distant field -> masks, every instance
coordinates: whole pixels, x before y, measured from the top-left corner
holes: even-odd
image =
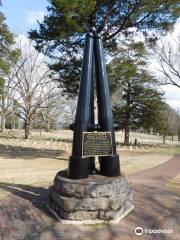
[[[33,141],[34,142],[37,140],[42,140],[46,142],[48,144],[49,141],[53,142],[67,142],[72,143],[73,133],[71,130],[55,130],[50,132],[46,132],[38,130],[33,130],[31,133],[31,140],[29,140],[29,142]],[[163,144],[163,140],[162,136],[156,135],[147,134],[134,132],[130,132],[130,143],[133,145],[136,138],[139,144],[144,145],[151,145],[155,146]],[[5,134],[2,136],[12,139],[18,139],[24,142],[23,138],[24,136],[24,131],[22,130],[6,130]],[[180,145],[180,142],[178,142],[177,136],[173,136],[173,141],[171,136],[167,136],[166,139],[166,144],[169,145]],[[116,131],[116,139],[117,143],[122,144],[124,141],[124,132],[120,131]]]

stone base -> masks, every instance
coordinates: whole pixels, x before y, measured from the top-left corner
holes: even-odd
[[[124,217],[133,209],[132,198],[132,192],[127,181],[126,177],[121,176],[117,177],[107,177],[100,175],[91,175],[86,179],[75,180],[67,178],[67,169],[59,172],[56,176],[54,180],[54,185],[51,190],[50,195],[49,208],[53,214],[60,219],[62,223],[74,223],[76,222],[80,224],[94,224],[101,223],[105,221],[116,222]]]

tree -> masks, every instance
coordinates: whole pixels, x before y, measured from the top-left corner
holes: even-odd
[[[11,82],[11,78],[10,77],[6,77],[5,79],[4,77],[4,82],[3,86],[1,90],[0,108],[1,124],[1,132],[3,133],[5,129],[6,122],[6,118],[13,113],[14,102],[13,97],[13,90],[10,86]]]
[[[171,134],[171,130],[170,115],[170,110],[171,110],[170,106],[166,103],[165,102],[158,116],[158,118],[155,122],[155,124],[156,124],[154,128],[155,128],[155,131],[159,132],[163,137],[163,144],[165,144],[166,138],[167,135]]]
[[[156,89],[157,84],[157,80],[154,78],[145,70],[146,64],[144,56],[144,47],[143,43],[136,42],[138,43],[129,43],[124,47],[119,49],[120,53],[119,56],[110,63],[108,67],[111,90],[114,91],[121,91],[121,97],[118,101],[118,98],[113,108],[114,116],[115,119],[120,122],[121,128],[125,130],[125,135],[124,144],[129,146],[129,135],[130,129],[137,129],[142,127],[148,130],[152,127],[160,111],[163,104],[162,97],[162,93]]]
[[[14,113],[16,112],[15,109],[16,105],[15,107],[15,102],[12,107],[12,111],[6,116],[6,129],[11,129],[15,130],[13,129],[18,129],[19,127],[19,117]]]
[[[179,109],[177,112],[177,130],[178,128],[177,133],[178,137],[178,141],[180,141],[180,118]]]
[[[179,127],[179,116],[178,111],[177,113],[174,109],[173,110],[170,106],[168,110],[167,108],[168,121],[169,129],[169,133],[172,137],[172,141],[173,141],[175,134],[177,137],[178,133],[178,130],[180,130]]]
[[[75,99],[71,99],[67,98],[68,99],[64,102],[64,106],[62,115],[62,119],[61,123],[65,125],[63,126],[69,127],[70,124],[74,123],[76,110],[77,101],[76,97]]]
[[[82,50],[84,34],[90,26],[95,26],[98,32],[102,34],[104,42],[106,43],[106,49],[110,52],[115,49],[119,40],[118,37],[121,34],[131,34],[133,28],[139,29],[144,33],[150,29],[163,30],[171,27],[179,15],[179,1],[177,0],[168,1],[164,0],[160,1],[156,0],[146,1],[148,0],[124,0],[120,1],[114,0],[72,0],[68,1],[64,0],[49,0],[50,5],[47,9],[48,11],[48,15],[44,17],[44,21],[39,24],[39,30],[32,30],[30,33],[30,38],[36,41],[36,48],[44,53],[52,59],[53,59],[53,64],[51,64],[51,69],[55,70],[59,75],[57,78],[65,93],[74,94],[77,92],[80,75],[80,67],[82,54]]]
[[[41,108],[35,118],[33,122],[33,126],[37,128],[43,129],[48,132],[52,129],[58,128],[59,124],[59,121],[60,123],[63,116],[64,108],[65,108],[64,103],[65,98],[61,96],[59,95],[61,94],[56,94],[58,95],[51,96],[46,99],[43,104]]]
[[[20,55],[20,53],[19,49],[15,49],[13,50],[9,50],[11,51],[8,57],[9,64],[10,70],[4,75],[3,84],[2,89],[1,87],[0,105],[1,126],[1,132],[3,133],[5,129],[6,123],[6,118],[10,115],[12,116],[14,113],[14,108],[16,104],[13,98],[14,90],[11,86],[12,82],[11,74],[12,72],[12,62],[16,63],[17,62]]]
[[[9,97],[6,97],[12,94],[7,90],[7,85],[9,85],[8,73],[9,74],[10,73],[11,65],[11,58],[14,58],[14,62],[17,58],[19,53],[18,50],[12,48],[12,47],[14,43],[13,34],[9,31],[8,27],[5,22],[5,18],[3,14],[0,11],[0,109],[1,127],[1,132],[3,132],[5,128],[5,121],[8,114],[10,114],[11,101]],[[0,4],[1,6],[1,2],[0,0]]]
[[[172,85],[177,87],[180,88],[180,36],[178,37],[173,37],[172,33],[169,33],[161,42],[157,42],[157,43],[154,48],[153,55],[153,59],[154,57],[154,53],[155,51],[155,56],[157,56],[157,60],[158,66],[155,70],[155,75],[159,75],[160,81],[162,85]]]
[[[4,75],[6,75],[9,71],[10,67],[9,65],[7,53],[9,53],[9,49],[10,47],[13,43],[13,34],[9,31],[8,27],[5,23],[5,18],[1,11],[0,14],[0,82],[2,87],[4,80]],[[1,6],[1,2],[0,0],[0,4]]]
[[[22,119],[24,123],[25,135],[25,139],[28,139],[30,135],[30,131],[32,124],[33,120],[38,112],[45,108],[50,107],[45,104],[47,99],[50,99],[57,95],[58,91],[57,85],[52,81],[51,76],[51,72],[47,65],[44,62],[44,56],[36,51],[33,46],[31,42],[27,41],[27,39],[22,39],[19,43],[19,47],[21,50],[21,54],[17,62],[12,61],[13,66],[13,70],[11,74],[11,84],[10,88],[13,89],[13,98],[16,103],[17,107],[15,112],[18,117]]]

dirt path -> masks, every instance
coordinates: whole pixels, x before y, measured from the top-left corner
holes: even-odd
[[[149,240],[180,240],[180,198],[166,187],[166,183],[180,173],[180,155],[160,165],[145,171],[127,177],[133,186],[133,202],[136,209],[117,225],[81,226],[75,226],[61,225],[59,222],[55,221],[47,210],[46,205],[49,190],[45,187],[33,187],[20,184],[0,184],[0,188],[9,192],[8,197],[1,199],[0,206],[0,240],[30,240],[71,240],[75,239],[82,240],[90,239],[99,240],[134,240],[138,239]],[[144,234],[141,236],[136,236],[134,231],[137,226],[141,227],[144,229],[165,229],[172,230],[172,234]]]

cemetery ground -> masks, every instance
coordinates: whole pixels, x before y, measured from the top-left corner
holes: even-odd
[[[117,224],[107,224],[86,226],[66,225],[60,224],[49,211],[46,205],[48,200],[49,188],[52,184],[56,173],[62,169],[67,168],[68,164],[68,157],[71,151],[71,142],[72,136],[70,131],[47,133],[34,132],[30,140],[23,140],[22,132],[12,132],[12,131],[0,136],[0,239],[5,240],[35,239],[46,240],[96,239],[104,240],[131,239],[135,240],[138,239],[176,240],[180,239],[180,206],[179,202],[180,194],[180,147],[176,145],[156,146],[153,143],[152,146],[126,147],[118,146],[118,151],[121,161],[121,170],[123,174],[127,176],[130,183],[133,189],[133,202],[135,209],[125,218]],[[146,229],[166,229],[171,231],[168,233],[146,233]],[[134,231],[136,227],[142,227],[145,233],[141,236],[136,236]]]

